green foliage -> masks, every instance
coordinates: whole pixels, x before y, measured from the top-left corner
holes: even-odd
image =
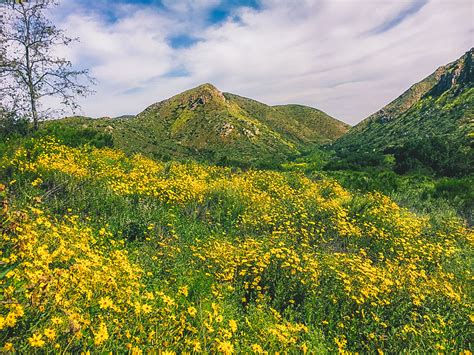
[[[468,220],[471,224],[474,223],[474,178],[472,175],[460,179],[444,178],[437,181],[434,187],[433,197],[439,199],[444,199],[449,201],[450,205],[454,206],[461,216]]]
[[[344,186],[352,190],[367,192],[374,191],[379,191],[385,194],[389,194],[400,189],[402,185],[403,178],[390,170],[383,170],[370,169],[363,171],[358,171],[338,170],[325,172],[330,176],[334,178]]]
[[[335,179],[346,188],[352,191],[368,192],[379,191],[391,197],[399,204],[421,214],[434,218],[438,215],[446,215],[459,216],[470,224],[474,224],[474,202],[474,178],[472,174],[462,178],[437,178],[426,174],[422,172],[399,175],[391,170],[367,169],[363,171],[328,171],[324,174]]]
[[[390,164],[390,160],[383,154],[379,152],[356,152],[341,150],[331,157],[331,158],[325,165],[323,169],[328,171],[333,170],[363,170],[367,168],[377,168],[375,167],[383,168],[387,167],[386,165]]]
[[[395,167],[395,171],[402,174],[412,171],[428,169],[437,174],[443,176],[461,176],[474,173],[474,154],[471,148],[461,145],[454,140],[436,136],[424,139],[415,139],[407,142],[403,145],[390,150],[394,155],[396,162]]]
[[[19,117],[13,112],[6,112],[0,109],[0,138],[4,139],[8,137],[25,136],[28,132],[29,128],[29,124],[26,118]]]
[[[53,136],[70,146],[75,147],[87,144],[97,147],[109,147],[113,146],[113,138],[111,134],[89,127],[83,127],[76,125],[67,125],[60,121],[52,121],[44,123],[39,131],[36,135],[39,136]]]

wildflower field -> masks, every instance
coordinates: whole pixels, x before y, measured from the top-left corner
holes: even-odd
[[[0,223],[1,241],[0,270],[0,345],[3,352],[111,352],[214,353],[369,353],[428,352],[471,354],[474,336],[473,283],[473,231],[460,218],[449,216],[435,219],[403,209],[382,193],[350,193],[333,180],[325,178],[309,179],[304,173],[263,170],[243,170],[192,163],[160,162],[138,155],[130,157],[117,150],[84,146],[71,148],[50,137],[25,141],[4,155],[0,162]]]

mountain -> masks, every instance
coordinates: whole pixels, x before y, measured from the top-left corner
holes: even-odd
[[[417,137],[441,134],[450,134],[457,130],[463,131],[468,125],[470,117],[472,119],[474,96],[474,67],[473,63],[474,47],[456,61],[439,68],[432,74],[423,80],[415,84],[393,101],[349,130],[347,134],[337,140],[336,145],[355,148],[364,147],[383,149]]]
[[[432,165],[441,164],[442,159],[451,160],[451,164],[457,164],[456,160],[466,168],[473,160],[474,94],[474,66],[473,61],[474,47],[456,61],[439,68],[432,74],[420,82],[415,84],[393,101],[349,130],[347,134],[338,139],[333,146],[337,150],[394,153],[399,156],[409,156],[426,160],[431,158],[420,155],[431,155]],[[438,167],[434,166],[435,169],[458,169],[453,166]]]
[[[223,93],[210,84],[204,84],[160,102],[153,104],[137,115],[129,118],[111,119],[68,119],[68,123],[84,128],[90,128],[110,133],[113,138],[113,145],[129,153],[142,153],[161,159],[178,159],[195,158],[216,163],[227,163],[247,165],[272,165],[321,144],[331,142],[345,133],[349,129],[347,125],[314,108],[298,105],[269,106],[253,100],[228,93]]]

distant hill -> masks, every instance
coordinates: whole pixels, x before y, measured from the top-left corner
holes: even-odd
[[[128,119],[136,117],[133,115],[122,115],[120,116],[114,117],[114,119]]]
[[[474,116],[474,66],[473,62],[474,48],[455,61],[439,68],[432,74],[420,82],[411,87],[396,99],[349,130],[347,134],[338,139],[333,147],[340,151],[357,151],[370,152],[377,151],[396,154],[400,158],[405,158],[404,164],[426,163],[437,172],[449,175],[457,170],[464,172],[472,171],[473,158]]]
[[[161,159],[180,159],[193,158],[217,163],[251,165],[270,165],[281,162],[289,157],[311,149],[315,146],[333,141],[345,133],[349,126],[314,108],[298,105],[269,106],[250,99],[227,93],[223,93],[210,84],[205,84],[154,104],[137,115],[127,118],[103,119],[71,118],[62,120],[60,124],[65,124],[82,129],[91,129],[110,134],[113,139],[113,145],[130,153],[140,152]]]

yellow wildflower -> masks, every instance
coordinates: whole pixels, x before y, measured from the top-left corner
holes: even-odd
[[[237,330],[237,323],[236,321],[231,319],[230,321],[229,319],[229,326],[232,332],[235,333]]]
[[[202,351],[201,344],[198,340],[194,340],[193,343],[193,351],[197,352],[201,352]]]
[[[251,350],[255,353],[258,354],[262,354],[264,353],[263,349],[260,345],[256,344],[254,344],[251,346]]]
[[[195,307],[191,306],[187,308],[187,310],[189,314],[191,317],[195,317],[195,316],[197,313],[197,309]]]
[[[186,297],[188,296],[189,290],[188,292],[188,287],[186,286],[182,286],[181,288],[180,286],[178,293],[184,295]]]
[[[225,354],[231,354],[234,352],[234,348],[232,344],[230,342],[226,341],[218,341],[218,345],[217,350]]]
[[[100,345],[104,343],[109,337],[108,333],[107,328],[104,322],[101,322],[99,326],[98,330],[95,334],[94,343],[96,345]]]
[[[107,297],[104,297],[99,300],[99,304],[101,309],[107,309],[113,306],[113,301],[109,298],[111,297],[105,296]]]
[[[152,307],[150,305],[144,304],[142,307],[142,311],[146,314],[150,313],[152,311]]]
[[[56,334],[55,330],[54,330],[50,328],[46,328],[44,331],[44,334],[48,339],[53,340],[55,339],[56,335]]]
[[[44,346],[45,342],[46,341],[42,340],[42,335],[38,333],[34,334],[33,335],[33,336],[27,339],[32,347],[40,347]]]

